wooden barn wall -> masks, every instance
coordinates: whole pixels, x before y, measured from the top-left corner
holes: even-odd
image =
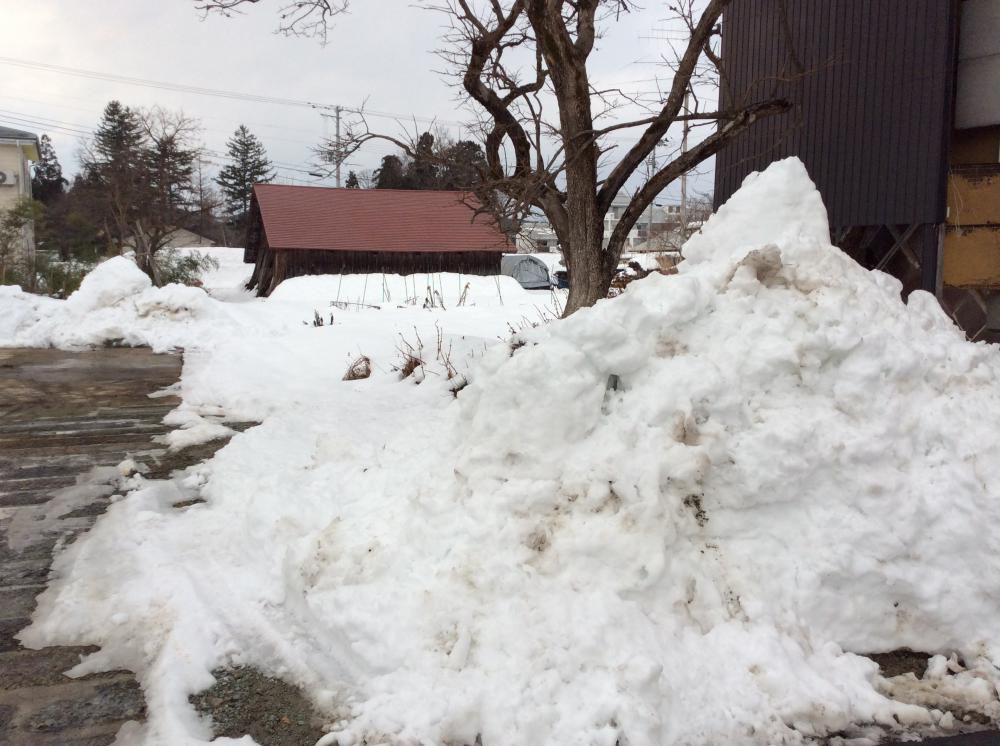
[[[259,206],[255,194],[251,199],[244,244],[244,263],[252,264],[256,263],[258,251],[266,248],[267,244]]]
[[[453,272],[465,274],[484,275],[499,274],[500,253],[480,252],[427,252],[415,253],[393,252],[359,252],[296,250],[281,251],[287,258],[290,276],[313,274],[361,274],[372,273],[415,274],[435,272]]]
[[[731,86],[723,86],[723,105],[764,99],[776,92],[796,104],[792,112],[760,121],[716,157],[715,202],[720,205],[738,188],[745,176],[784,156],[797,155],[803,160],[827,203],[833,228],[861,225],[940,223],[945,219],[947,148],[951,130],[958,0],[733,0],[723,19],[722,55]]]
[[[325,274],[363,274],[380,273],[405,275],[448,272],[470,275],[500,275],[501,253],[477,251],[467,252],[357,252],[302,250],[277,250],[263,249],[258,251],[256,264],[249,288],[256,288],[258,295],[268,295],[282,280],[299,276]]]

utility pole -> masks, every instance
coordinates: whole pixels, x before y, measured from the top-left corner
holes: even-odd
[[[680,213],[682,241],[687,241],[687,228],[688,224],[687,213],[687,171],[681,174],[681,196]],[[682,156],[688,150],[688,138],[690,126],[689,120],[685,118],[683,122],[683,131],[681,149]],[[688,92],[686,91],[684,99],[684,104],[683,108],[685,116],[689,114],[688,105]]]
[[[342,107],[338,105],[335,108],[336,137],[335,154],[336,159],[335,184],[337,188],[341,188],[341,166],[343,159],[343,148],[341,140],[341,115]]]
[[[645,251],[650,251],[652,247],[652,230],[654,214],[654,207],[655,199],[649,203],[647,222],[647,229],[645,245]],[[655,175],[657,167],[656,146],[654,146],[650,155],[650,176]]]
[[[332,157],[335,167],[335,187],[341,188],[341,167],[344,160],[344,146],[342,140],[341,117],[343,111],[343,107],[339,105],[333,106],[334,114],[332,118],[335,120],[335,131],[334,144],[332,150]],[[321,111],[320,114],[324,121],[324,130],[326,120],[332,116]],[[319,109],[324,108],[331,108],[328,106],[323,106],[313,105],[313,108]]]

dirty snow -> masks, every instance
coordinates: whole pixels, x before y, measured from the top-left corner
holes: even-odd
[[[393,288],[376,304],[360,278],[304,278],[286,282],[271,299],[228,304],[189,289],[145,287],[126,266],[103,264],[79,301],[37,303],[7,291],[0,300],[18,320],[0,328],[16,344],[90,345],[107,338],[187,349],[176,424],[200,429],[226,418],[261,420],[184,479],[207,502],[177,510],[178,485],[131,477],[136,488],[55,560],[55,578],[22,638],[26,645],[95,644],[103,647],[73,671],[80,674],[121,667],[135,669],[148,697],[150,719],[134,736],[148,744],[205,744],[212,732],[186,703],[220,665],[251,664],[301,686],[330,718],[330,743],[626,744],[630,745],[797,744],[836,734],[862,739],[883,732],[949,732],[964,711],[998,722],[1000,579],[1000,446],[993,433],[1000,410],[1000,352],[964,340],[929,295],[917,292],[904,305],[895,279],[860,268],[829,244],[825,209],[800,162],[786,159],[756,176],[688,243],[679,274],[637,280],[622,296],[547,325],[543,298],[507,284],[491,296],[482,277],[459,307],[457,276]],[[859,655],[905,647],[935,654],[926,676],[883,679],[872,661]],[[363,353],[374,361],[372,378],[342,382],[347,365]],[[408,348],[427,363],[402,382],[395,368]],[[446,308],[422,308],[428,286]]]

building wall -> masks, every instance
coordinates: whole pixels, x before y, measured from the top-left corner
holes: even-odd
[[[258,296],[267,296],[283,280],[298,276],[328,274],[397,274],[404,275],[449,272],[470,275],[499,275],[502,255],[498,252],[356,252],[309,250],[273,250],[261,247],[255,250],[255,267],[247,289],[256,289]]]
[[[991,126],[1000,124],[1000,93],[997,82],[1000,78],[1000,0],[963,0],[961,12],[955,126],[960,129]]]
[[[31,197],[31,187],[30,164],[23,156],[21,149],[16,145],[12,144],[0,143],[0,171],[18,174],[18,182],[17,186],[0,186],[0,210],[10,209],[20,197]]]
[[[958,0],[734,0],[724,15],[722,54],[729,80],[723,85],[724,104],[764,100],[777,93],[796,104],[792,112],[759,122],[717,157],[715,198],[718,205],[730,196],[750,172],[760,170],[776,159],[792,155],[800,156],[823,194],[834,230],[848,226],[925,223],[939,224],[944,221],[948,142],[950,137],[958,19]]]

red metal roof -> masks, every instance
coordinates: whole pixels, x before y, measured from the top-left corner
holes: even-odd
[[[468,204],[475,204],[474,197],[466,192],[329,188],[302,186],[259,184],[254,187],[268,245],[271,249],[301,249],[341,251],[418,252],[500,252],[509,249],[506,237],[486,215],[476,216]]]

